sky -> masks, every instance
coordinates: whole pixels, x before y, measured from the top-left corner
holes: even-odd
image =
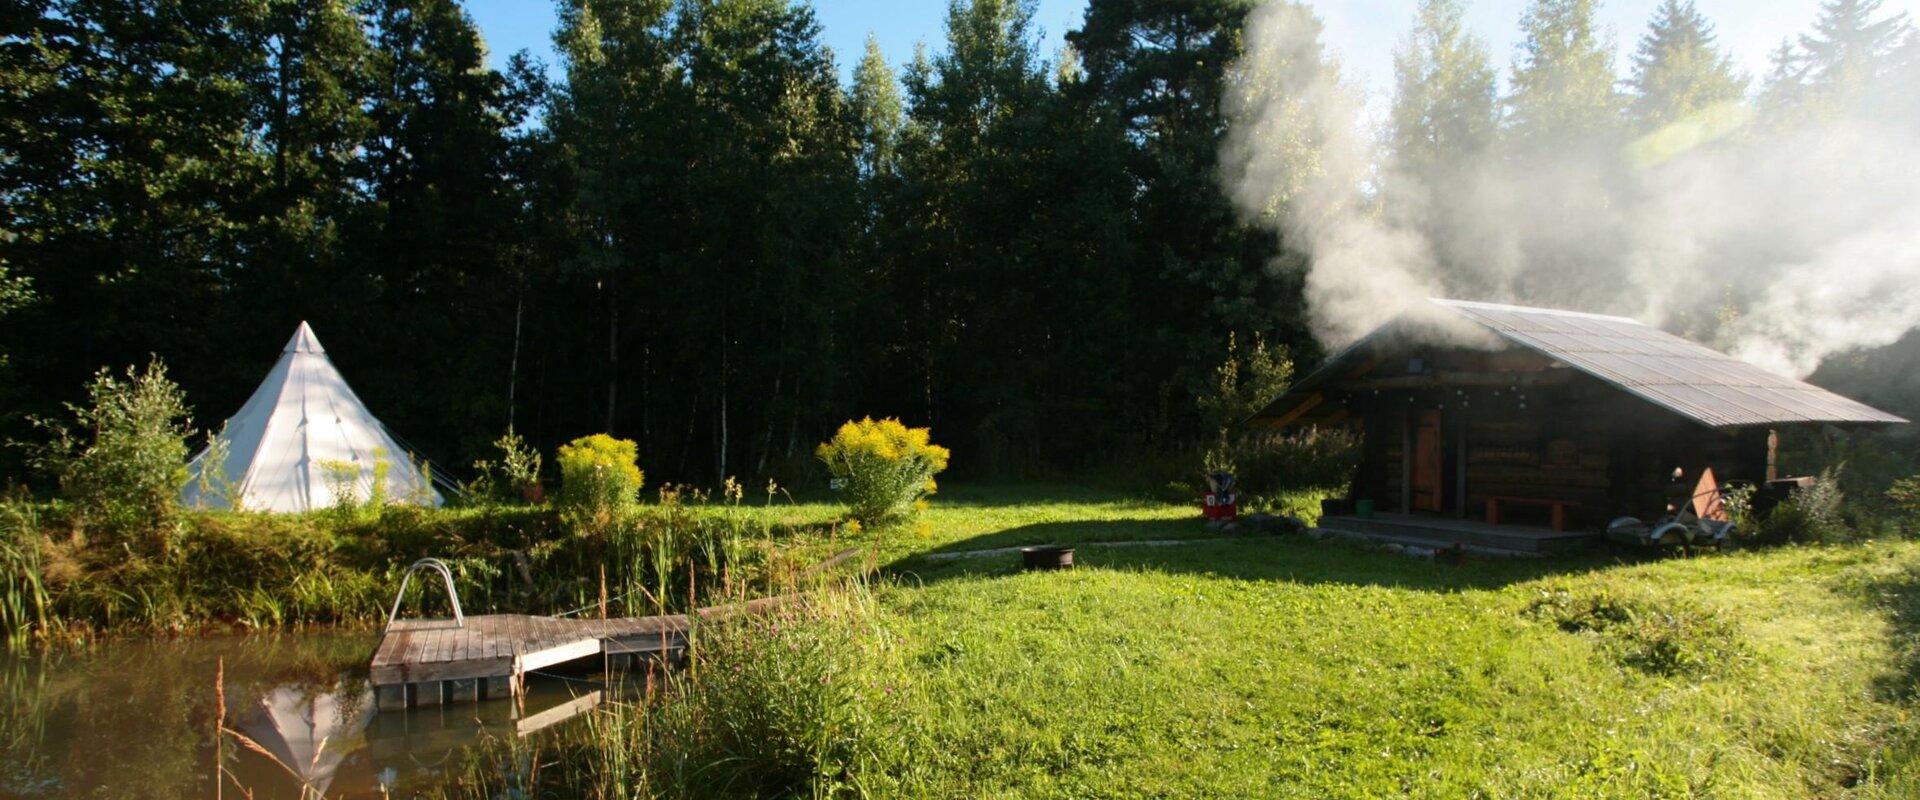
[[[825,37],[845,76],[863,49],[866,36],[872,31],[896,68],[909,59],[917,41],[937,49],[942,38],[947,0],[812,0]],[[1338,56],[1348,81],[1365,89],[1370,109],[1382,109],[1392,86],[1391,52],[1411,23],[1416,0],[1321,0],[1310,4],[1326,24],[1326,44]],[[1696,7],[1716,24],[1720,45],[1728,50],[1742,69],[1757,77],[1765,73],[1768,55],[1783,39],[1807,31],[1816,16],[1820,0],[1695,0]],[[496,64],[523,47],[552,62],[549,38],[556,21],[552,0],[468,0],[468,7],[488,42]],[[1503,75],[1512,62],[1525,0],[1466,0],[1468,26],[1487,43]],[[1615,67],[1625,75],[1633,48],[1660,0],[1601,0],[1600,21],[1613,32],[1619,54]],[[1084,16],[1088,0],[1039,0],[1034,24],[1045,36],[1042,53],[1050,58]],[[1884,0],[1882,13],[1905,12],[1911,17],[1920,16],[1920,0]]]

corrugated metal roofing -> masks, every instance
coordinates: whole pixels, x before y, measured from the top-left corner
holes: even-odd
[[[1711,349],[1628,318],[1549,309],[1437,299],[1433,302],[1489,329],[1503,337],[1710,427],[1799,423],[1903,423],[1907,420],[1800,381],[1780,376]]]

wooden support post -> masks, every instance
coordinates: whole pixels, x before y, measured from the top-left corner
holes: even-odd
[[[1413,438],[1412,410],[1408,409],[1401,414],[1402,454],[1400,489],[1400,513],[1411,513],[1412,488]]]
[[[1467,456],[1468,434],[1468,423],[1463,412],[1460,420],[1453,426],[1456,430],[1456,517],[1463,519],[1467,516],[1467,503],[1468,495],[1467,482],[1468,460]]]
[[[511,698],[514,694],[511,676],[497,676],[484,678],[482,690],[484,699],[490,700]]]
[[[1777,429],[1768,429],[1766,437],[1766,452],[1765,481],[1772,481],[1778,479],[1778,459],[1777,459],[1779,436]]]
[[[376,686],[376,706],[379,711],[404,710],[407,706],[406,684],[385,684]]]

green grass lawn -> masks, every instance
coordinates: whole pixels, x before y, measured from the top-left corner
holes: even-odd
[[[908,769],[919,788],[956,796],[1115,797],[1146,796],[1725,796],[1729,797],[1916,796],[1910,737],[1890,752],[1889,739],[1909,735],[1920,547],[1910,543],[1792,549],[1626,564],[1607,559],[1474,561],[1457,567],[1291,536],[1235,539],[1174,547],[1082,549],[1073,573],[1021,573],[1013,555],[953,561],[896,560],[876,598],[905,740],[917,743]],[[921,552],[1032,543],[1206,536],[1193,510],[1076,490],[1055,495],[1044,490],[959,492],[927,514]]]
[[[655,788],[663,768],[680,771],[679,793],[849,791],[877,796],[994,797],[1920,797],[1920,733],[1912,698],[1920,653],[1920,544],[1905,542],[1768,550],[1624,564],[1600,555],[1561,560],[1477,560],[1450,566],[1304,537],[1222,537],[1204,530],[1195,509],[1080,488],[955,486],[914,525],[846,537],[879,548],[883,569],[844,638],[776,623],[764,647],[722,647],[682,702],[660,704],[653,738],[605,740],[559,754],[555,775],[599,774],[581,794],[610,794],[612,765],[653,764]],[[921,554],[1024,543],[1206,538],[1180,546],[1083,548],[1072,572],[1022,573],[1015,555],[931,561]],[[786,505],[760,512],[816,523],[835,515],[828,505]],[[608,757],[639,746],[672,753],[652,760]]]

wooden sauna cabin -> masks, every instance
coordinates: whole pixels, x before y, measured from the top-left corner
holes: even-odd
[[[1570,549],[1593,539],[1608,521],[1618,516],[1658,517],[1678,484],[1694,481],[1709,467],[1720,481],[1773,481],[1778,429],[1792,425],[1870,426],[1903,423],[1903,419],[1805,383],[1778,375],[1631,319],[1578,312],[1434,299],[1409,311],[1339,353],[1250,420],[1254,427],[1347,426],[1361,433],[1362,453],[1347,501],[1322,524],[1363,533],[1536,552]]]

